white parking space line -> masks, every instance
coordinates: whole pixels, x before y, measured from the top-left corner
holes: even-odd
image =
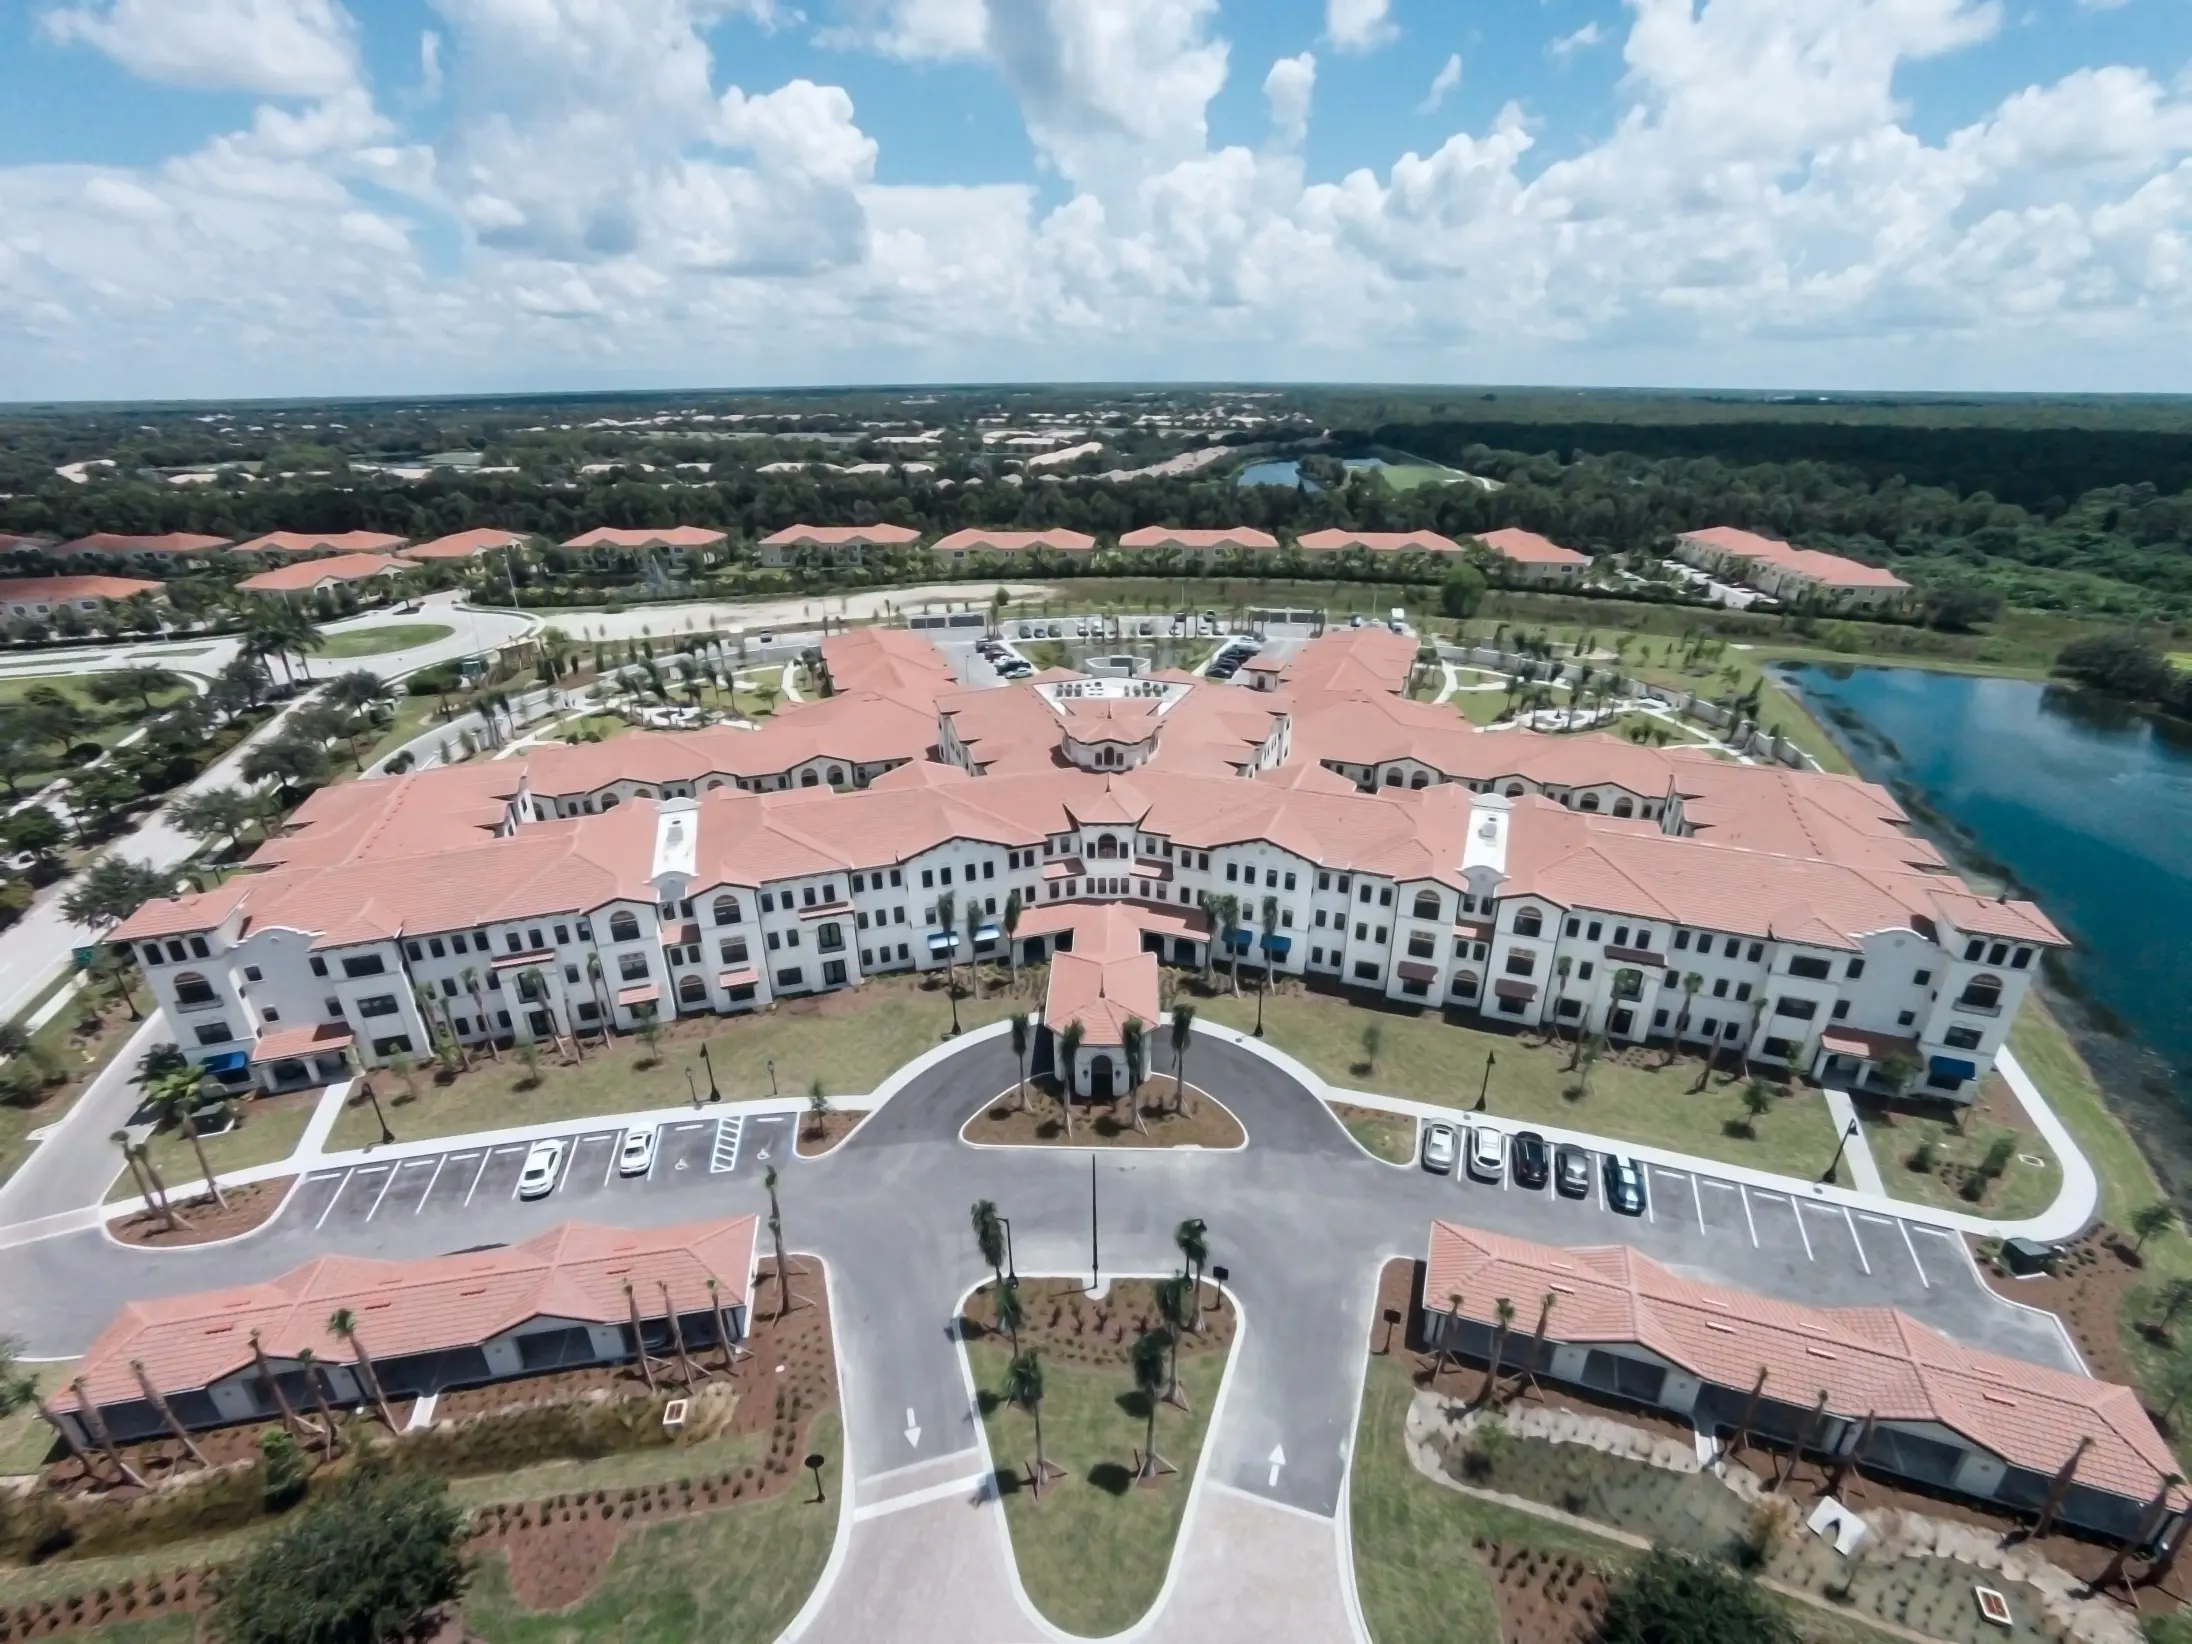
[[[610,1181],[618,1161],[619,1147],[613,1141],[607,1152],[601,1186],[606,1187]]]
[[[1872,1273],[1866,1252],[1849,1208],[1844,1206],[1843,1215],[1849,1229],[1863,1272],[1869,1277]]]
[[[372,1207],[367,1213],[366,1220],[370,1221],[375,1216],[402,1167],[398,1166],[389,1170],[382,1184],[380,1193],[376,1195]]]
[[[315,1225],[316,1230],[323,1225],[342,1195],[354,1171],[343,1173],[343,1179],[329,1199]]]
[[[331,1170],[308,1174],[307,1181],[320,1181],[337,1178],[348,1173],[342,1170]]]
[[[1742,1201],[1746,1223],[1754,1249],[1759,1247],[1759,1243],[1754,1216],[1751,1208],[1749,1195],[1746,1187],[1738,1182],[1737,1189]]]
[[[435,1159],[433,1174],[414,1209],[414,1215],[422,1211],[426,1202],[430,1198],[442,1169],[450,1156],[444,1153]]]
[[[1930,1280],[1918,1255],[1915,1245],[1910,1236],[1909,1223],[1898,1220],[1897,1225],[1901,1231],[1907,1249],[1914,1266],[1918,1273],[1923,1287],[1930,1289]]]
[[[1789,1200],[1790,1205],[1808,1260],[1816,1260],[1808,1235],[1800,1205],[1795,1200]]]
[[[573,1141],[566,1149],[563,1156],[557,1181],[553,1185],[550,1192],[556,1192],[562,1189],[575,1162],[580,1138]]]
[[[1693,1207],[1697,1216],[1700,1231],[1704,1231],[1706,1227],[1704,1215],[1702,1210],[1701,1189],[1697,1176],[1693,1173],[1690,1178],[1693,1194]]]
[[[484,1173],[485,1166],[490,1156],[490,1152],[481,1152],[480,1157],[480,1163],[465,1196],[464,1204],[467,1208],[471,1203],[474,1194]]]

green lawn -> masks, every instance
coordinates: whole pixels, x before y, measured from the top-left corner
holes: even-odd
[[[227,1132],[202,1138],[207,1162],[218,1175],[284,1159],[294,1152],[310,1119],[317,1096],[316,1092],[253,1099],[235,1104],[240,1124]],[[180,1127],[156,1132],[150,1143],[150,1156],[162,1180],[172,1189],[201,1178],[196,1152]],[[116,1176],[107,1195],[109,1203],[137,1196],[137,1186],[116,1152]]]
[[[415,1074],[416,1099],[385,1069],[372,1076],[397,1137],[408,1140],[548,1121],[673,1106],[690,1099],[684,1070],[692,1067],[703,1097],[708,1085],[698,1046],[707,1041],[720,1089],[728,1099],[750,1099],[772,1094],[767,1062],[776,1062],[778,1091],[801,1096],[818,1077],[832,1095],[867,1093],[901,1065],[939,1042],[950,1026],[950,1007],[940,987],[932,991],[902,978],[885,978],[813,1001],[796,1001],[756,1015],[682,1019],[663,1030],[659,1065],[639,1038],[619,1036],[605,1051],[589,1045],[584,1062],[565,1067],[551,1050],[542,1051],[537,1088],[517,1088],[529,1075],[511,1051],[498,1062],[475,1053],[473,1070],[441,1086],[425,1071]],[[1036,1006],[1041,990],[1024,970],[1017,999],[995,986],[959,1001],[959,1021],[969,1029]],[[365,1146],[379,1137],[369,1105],[355,1097],[338,1120],[328,1144],[331,1151]]]
[[[1891,1122],[1875,1109],[1860,1109],[1860,1117],[1887,1190],[1893,1196],[1947,1208],[2009,1219],[2033,1216],[2052,1204],[2061,1187],[2062,1169],[2043,1139],[2027,1126],[2005,1127],[1982,1115],[1967,1115],[1961,1133],[1949,1120],[1898,1113]],[[2009,1136],[2016,1149],[2001,1175],[1985,1185],[1977,1198],[1966,1198],[1962,1188],[2001,1136]],[[1946,1181],[1938,1172],[1914,1169],[1910,1162],[1922,1145],[1929,1145],[1937,1159],[1953,1173]],[[2042,1159],[2040,1166],[2027,1165],[2019,1155]]]
[[[604,1490],[616,1491],[718,1474],[761,1461],[766,1446],[762,1433],[729,1433],[690,1444],[652,1445],[588,1459],[556,1459],[501,1473],[450,1480],[451,1498],[467,1507],[543,1500],[552,1496]]]
[[[36,1106],[26,1109],[0,1104],[0,1182],[4,1182],[29,1154],[28,1133],[63,1119],[79,1095],[139,1026],[101,983],[81,991],[31,1038],[32,1049],[65,1077],[47,1089]],[[97,1029],[89,1034],[80,1030],[92,1019],[87,1013],[87,1000],[97,993]],[[65,983],[65,977],[43,992],[24,1015]]]
[[[440,703],[434,696],[417,697],[405,695],[398,699],[391,723],[366,753],[364,763],[368,768],[423,733],[437,722]]]
[[[91,675],[10,675],[0,679],[0,711],[22,705],[33,688],[50,687],[74,704],[86,716],[83,725],[70,737],[71,744],[87,742],[109,748],[147,719],[143,701],[135,697],[103,704],[90,695]],[[49,780],[74,768],[74,761],[67,759],[63,750],[48,742],[27,751],[8,773],[15,790],[27,795]],[[163,710],[194,694],[189,685],[178,685],[149,693],[154,712]]]
[[[1700,1063],[1688,1054],[1664,1069],[1659,1049],[1629,1052],[1641,1065],[1602,1059],[1581,1098],[1565,1095],[1578,1076],[1565,1070],[1571,1048],[1449,1023],[1435,1011],[1414,1015],[1356,1005],[1326,994],[1280,993],[1266,1006],[1266,1042],[1304,1062],[1330,1083],[1467,1109],[1476,1101],[1487,1054],[1495,1055],[1487,1111],[1504,1119],[1555,1125],[1807,1178],[1816,1178],[1836,1151],[1836,1136],[1822,1098],[1810,1088],[1778,1100],[1749,1136],[1728,1129],[1745,1118],[1741,1084],[1717,1073],[1703,1092],[1691,1094]],[[1253,1028],[1256,1001],[1246,992],[1238,1001],[1223,995],[1197,1003],[1200,1016],[1243,1030]],[[1361,1033],[1374,1022],[1383,1036],[1375,1067],[1365,1065]]]
[[[1333,1110],[1351,1136],[1374,1156],[1395,1163],[1410,1163],[1416,1155],[1417,1121],[1411,1117],[1333,1103]]]
[[[438,623],[409,623],[358,629],[340,633],[321,633],[325,644],[312,654],[317,658],[340,660],[386,654],[440,641],[451,637],[455,631],[452,626]]]
[[[568,1610],[543,1614],[523,1608],[510,1594],[505,1561],[497,1554],[482,1558],[461,1609],[464,1631],[485,1644],[686,1644],[703,1638],[711,1644],[768,1644],[788,1625],[822,1574],[836,1531],[843,1484],[841,1465],[823,1505],[797,1486],[769,1500],[687,1516],[625,1532],[600,1586]],[[834,1412],[818,1416],[811,1431],[813,1448],[833,1458],[844,1454]]]
[[[973,1377],[982,1394],[989,1447],[998,1470],[1015,1560],[1029,1599],[1053,1625],[1088,1638],[1119,1632],[1143,1616],[1162,1586],[1224,1368],[1225,1355],[1214,1351],[1182,1356],[1179,1375],[1192,1411],[1159,1407],[1157,1451],[1180,1471],[1148,1485],[1132,1481],[1135,1456],[1145,1437],[1145,1411],[1126,1365],[1078,1366],[1046,1358],[1043,1421],[1046,1455],[1067,1474],[1047,1485],[1039,1501],[1024,1487],[1033,1453],[1033,1422],[1023,1410],[999,1404],[990,1394],[1002,1382],[1011,1353],[1005,1343],[988,1338],[965,1345]]]
[[[39,1415],[34,1404],[27,1404],[0,1418],[0,1479],[36,1471],[56,1442],[54,1432]],[[23,1365],[23,1372],[33,1377],[37,1394],[49,1397],[65,1386],[74,1372],[74,1360]],[[5,1578],[0,1575],[0,1592],[4,1592]]]

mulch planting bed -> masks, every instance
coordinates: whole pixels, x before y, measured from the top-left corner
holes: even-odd
[[[1116,1280],[1101,1299],[1089,1297],[1076,1280],[1022,1279],[1020,1286],[1025,1319],[1020,1332],[1021,1345],[1066,1362],[1088,1365],[1116,1365],[1128,1363],[1136,1340],[1162,1324],[1152,1280]],[[1202,1286],[1201,1329],[1182,1336],[1181,1355],[1229,1349],[1236,1329],[1236,1314],[1223,1293],[1207,1283]],[[970,1297],[959,1320],[963,1337],[970,1340],[1004,1336],[994,1325],[994,1286],[985,1285]]]
[[[2102,1223],[2064,1244],[2053,1273],[2018,1279],[2004,1275],[1981,1256],[1976,1263],[1989,1286],[2007,1299],[2056,1313],[2063,1320],[2086,1363],[2100,1380],[2133,1385],[2132,1371],[2119,1343],[2118,1321],[2128,1294],[2147,1276],[2141,1260],[2132,1250],[2132,1237]],[[2180,1327],[2192,1334],[2192,1319]]]
[[[694,1353],[697,1388],[705,1400],[732,1395],[729,1417],[712,1423],[711,1434],[766,1434],[767,1446],[759,1460],[668,1482],[561,1494],[534,1501],[477,1507],[468,1552],[499,1551],[507,1558],[513,1594],[534,1610],[561,1609],[583,1598],[602,1579],[624,1527],[761,1500],[802,1484],[807,1436],[814,1417],[835,1402],[836,1378],[824,1277],[818,1267],[793,1260],[793,1308],[778,1321],[773,1263],[763,1261],[745,1354],[728,1373],[718,1352]],[[190,1568],[49,1601],[0,1608],[0,1644],[185,1609],[198,1610],[211,1600],[213,1571]],[[682,1396],[685,1390],[674,1358],[655,1364],[656,1390],[651,1393],[636,1366],[602,1367],[447,1393],[437,1402],[435,1432],[460,1417],[576,1403]],[[216,1469],[254,1459],[262,1432],[277,1424],[260,1422],[193,1435]],[[187,1464],[179,1445],[164,1440],[124,1447],[132,1462],[154,1486]],[[63,1459],[45,1470],[47,1488],[81,1494],[85,1484],[74,1461]],[[141,1493],[126,1487],[109,1493],[118,1500]],[[395,1407],[399,1423],[409,1411],[407,1400]]]
[[[203,1244],[237,1236],[267,1223],[279,1209],[295,1180],[292,1176],[222,1188],[228,1203],[224,1208],[208,1196],[174,1200],[174,1209],[181,1225],[171,1230],[157,1212],[144,1209],[108,1223],[108,1231],[121,1242],[146,1246],[175,1248]]]
[[[1598,1636],[1610,1588],[1596,1561],[1577,1553],[1509,1545],[1479,1537],[1472,1545],[1491,1579],[1501,1619],[1501,1637],[1505,1644],[1587,1644]]]
[[[832,1112],[818,1119],[808,1116],[801,1117],[797,1139],[797,1151],[801,1157],[819,1156],[830,1152],[865,1118],[865,1112]]]
[[[1185,1098],[1192,1111],[1184,1114],[1173,1113],[1173,1088],[1169,1077],[1147,1079],[1134,1094],[1144,1128],[1137,1129],[1125,1103],[1096,1104],[1076,1099],[1070,1145],[1059,1095],[1036,1080],[1029,1081],[1026,1112],[1020,1108],[1017,1090],[1008,1090],[979,1109],[961,1130],[962,1140],[986,1145],[1234,1148],[1243,1144],[1247,1136],[1236,1118],[1224,1106],[1194,1085],[1186,1086]]]

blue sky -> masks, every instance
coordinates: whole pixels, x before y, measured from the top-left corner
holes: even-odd
[[[805,0],[0,0],[0,397],[116,397],[885,380],[1152,376],[1982,389],[2178,389],[2192,318],[2192,5],[2157,0]]]

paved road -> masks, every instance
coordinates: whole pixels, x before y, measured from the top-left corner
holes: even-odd
[[[1014,1078],[1003,1039],[976,1038],[914,1078],[829,1158],[793,1159],[787,1119],[727,1125],[704,1113],[665,1124],[649,1178],[618,1178],[613,1122],[573,1143],[557,1191],[532,1204],[514,1198],[518,1150],[453,1149],[424,1159],[321,1173],[301,1183],[278,1222],[241,1242],[208,1251],[128,1252],[93,1231],[9,1251],[0,1322],[39,1355],[81,1351],[123,1298],[263,1278],[323,1251],[412,1257],[523,1237],[575,1215],[638,1226],[761,1209],[761,1153],[780,1166],[790,1241],[828,1263],[840,1340],[855,1513],[845,1566],[811,1635],[1010,1640],[1044,1635],[1032,1618],[923,1604],[940,1572],[970,1591],[1011,1592],[1009,1552],[977,1482],[985,1463],[952,1324],[959,1297],[986,1277],[965,1225],[968,1204],[990,1196],[1011,1219],[1022,1274],[1090,1274],[1092,1158],[1088,1151],[976,1150],[955,1139],[972,1108]],[[1343,1637],[1346,1575],[1338,1521],[1378,1270],[1388,1257],[1421,1255],[1435,1217],[1565,1244],[1627,1241],[1687,1272],[1795,1300],[1902,1304],[1963,1339],[2053,1364],[2070,1362],[2053,1321],[1994,1298],[1956,1242],[1890,1219],[1843,1215],[1773,1194],[1654,1169],[1649,1217],[1619,1218],[1602,1204],[1390,1167],[1363,1154],[1310,1092],[1264,1057],[1215,1039],[1197,1041],[1193,1070],[1244,1122],[1251,1144],[1238,1152],[1097,1153],[1092,1176],[1102,1275],[1162,1274],[1176,1265],[1172,1228],[1200,1215],[1245,1320],[1180,1561],[1212,1579],[1258,1545],[1286,1545],[1288,1581],[1245,1590],[1219,1635],[1208,1632],[1208,1582],[1183,1588],[1152,1636],[1231,1636]]]

